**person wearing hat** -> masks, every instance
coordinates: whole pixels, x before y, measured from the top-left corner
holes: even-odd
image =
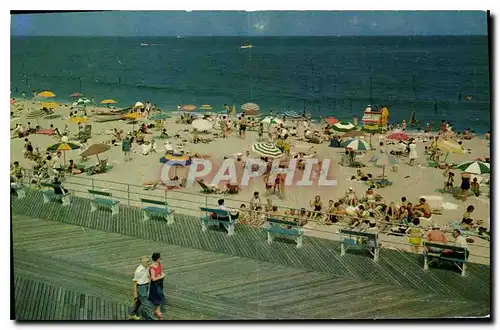
[[[358,199],[354,190],[352,187],[349,187],[349,189],[346,193],[344,198],[346,202],[349,206],[354,206],[358,203]]]

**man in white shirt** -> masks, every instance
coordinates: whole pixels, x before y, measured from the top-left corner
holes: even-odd
[[[465,237],[461,235],[460,230],[456,229],[453,232],[453,236],[455,239],[455,246],[459,247],[468,248],[468,245]]]
[[[143,256],[141,259],[141,263],[136,269],[134,273],[133,284],[133,292],[134,306],[130,312],[129,319],[136,320],[155,320],[153,313],[154,307],[149,298],[150,272],[149,261],[149,257]]]

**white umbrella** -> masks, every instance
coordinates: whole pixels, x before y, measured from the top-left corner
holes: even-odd
[[[263,156],[273,158],[280,157],[282,154],[281,150],[275,145],[271,143],[257,143],[252,145],[252,150]]]
[[[241,109],[244,111],[254,111],[256,112],[260,110],[260,108],[257,104],[253,103],[246,103],[241,106]]]
[[[143,108],[144,106],[145,105],[141,102],[136,102],[135,107],[138,108]]]
[[[352,123],[348,122],[339,122],[331,126],[331,129],[338,132],[347,132],[352,130],[356,128]]]
[[[206,131],[212,129],[213,125],[210,121],[203,119],[197,119],[192,122],[192,127],[197,130],[200,131]]]

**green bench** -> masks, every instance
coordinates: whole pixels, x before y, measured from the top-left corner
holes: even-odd
[[[267,218],[266,220],[267,226],[266,230],[267,234],[267,240],[270,245],[273,241],[273,235],[276,235],[292,237],[296,243],[297,248],[302,247],[303,243],[303,231],[301,227],[295,222],[278,219],[272,218]]]
[[[221,224],[225,227],[228,232],[228,236],[232,236],[234,234],[236,221],[231,217],[230,213],[226,210],[222,210],[218,208],[214,208],[200,207],[201,211],[207,213],[201,219],[202,227],[202,231],[205,232],[207,231],[209,226],[217,225]]]
[[[25,197],[26,195],[26,187],[23,183],[17,182],[12,182],[11,185],[11,189],[16,195],[18,199],[21,199]]]
[[[428,266],[435,261],[442,261],[440,260],[450,261],[461,270],[461,275],[465,276],[466,269],[469,252],[468,248],[429,242],[425,241],[423,243],[424,249],[423,253],[424,259],[424,270],[428,270]],[[448,256],[442,252],[446,250],[454,254],[452,256]]]
[[[94,190],[87,190],[91,195],[91,212],[95,211],[100,207],[108,208],[112,211],[112,216],[118,214],[119,210],[119,201],[111,199],[113,194],[106,192]]]
[[[66,193],[60,184],[59,185],[61,188],[62,194],[55,194],[54,187],[55,189],[55,185],[50,183],[41,183],[42,188],[50,188],[48,189],[42,189],[42,192],[44,203],[55,202],[61,202],[63,206],[68,206],[71,202],[71,197],[69,193]]]
[[[143,212],[144,217],[144,221],[148,221],[154,215],[162,218],[166,220],[169,225],[174,223],[174,218],[173,214],[174,212],[167,203],[168,202],[149,199],[141,198],[141,208]],[[155,206],[147,206],[147,204],[157,205]]]
[[[365,249],[369,251],[373,255],[375,263],[379,260],[380,244],[378,234],[352,230],[348,229],[340,229],[341,252],[341,256],[344,256],[346,252],[349,248],[354,248]]]

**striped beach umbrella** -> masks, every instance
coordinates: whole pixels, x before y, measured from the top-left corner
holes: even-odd
[[[490,173],[490,164],[478,161],[468,161],[466,162],[465,162],[455,166],[455,168],[462,170],[464,172],[474,174],[479,174]]]
[[[37,120],[37,124],[39,127],[39,122],[38,120],[46,115],[46,114],[43,110],[39,109],[40,110],[35,110],[28,113],[26,117],[28,119],[35,119]]]
[[[50,151],[63,151],[64,163],[65,164],[66,164],[65,157],[65,152],[71,150],[77,149],[81,147],[80,146],[76,144],[67,142],[60,142],[48,147],[47,150]]]
[[[261,155],[267,157],[275,158],[281,156],[282,154],[281,150],[274,144],[270,143],[256,143],[252,145],[252,150]]]
[[[331,129],[337,132],[347,132],[355,129],[357,127],[352,124],[353,123],[341,121],[336,123],[331,126]]]
[[[284,114],[286,117],[295,118],[299,118],[303,116],[295,111],[288,110],[290,111],[285,111]]]
[[[178,155],[166,154],[164,157],[160,158],[160,163],[166,164],[172,166],[187,166],[191,165],[192,161],[190,157],[186,155]]]
[[[260,106],[255,103],[246,103],[242,105],[241,108],[244,112],[251,111],[257,112],[260,111]]]
[[[343,147],[351,149],[358,151],[364,151],[369,150],[369,144],[365,141],[358,138],[356,139],[348,140],[342,144]]]

